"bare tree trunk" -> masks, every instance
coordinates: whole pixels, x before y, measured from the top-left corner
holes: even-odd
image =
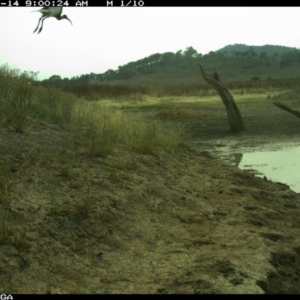
[[[285,105],[279,102],[273,102],[273,104],[282,109],[298,117],[299,119],[300,117],[300,112],[296,111],[291,109]]]
[[[215,71],[213,75],[207,72],[202,69],[201,65],[199,65],[201,73],[205,81],[213,87],[218,93],[220,97],[226,108],[230,129],[231,131],[235,132],[239,132],[243,130],[244,130],[244,128],[243,119],[239,110],[235,103],[235,102],[232,96],[229,92],[224,86],[221,82],[219,76]]]

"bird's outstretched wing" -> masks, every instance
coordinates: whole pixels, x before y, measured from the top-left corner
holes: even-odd
[[[38,10],[32,11],[30,12],[41,12],[41,13],[49,11],[49,7],[42,7],[42,8]]]

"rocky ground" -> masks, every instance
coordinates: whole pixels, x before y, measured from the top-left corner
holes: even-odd
[[[27,133],[14,135],[6,128],[0,131],[2,157],[12,157],[9,167],[10,181],[6,183],[10,191],[10,201],[0,203],[0,288],[3,293],[198,293],[300,293],[300,195],[290,190],[286,185],[262,179],[223,162],[211,153],[219,138],[225,136],[255,145],[260,142],[270,143],[276,140],[295,140],[299,138],[299,120],[266,101],[262,103],[246,103],[240,106],[245,122],[246,129],[244,133],[234,136],[229,133],[224,106],[220,105],[203,109],[203,119],[188,121],[188,126],[193,134],[190,142],[180,145],[177,156],[173,157],[163,152],[154,156],[119,151],[105,158],[89,158],[79,152],[72,153],[64,146],[72,136],[72,130],[63,131],[57,127],[46,123],[37,124]],[[20,168],[18,161],[23,161],[27,154],[26,163]],[[45,159],[45,151],[53,154]]]

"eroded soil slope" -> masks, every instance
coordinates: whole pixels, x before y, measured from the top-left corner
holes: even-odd
[[[5,293],[266,293],[300,293],[300,268],[299,264],[300,246],[300,196],[284,185],[261,179],[222,162],[210,153],[205,145],[181,144],[176,158],[162,152],[157,156],[145,155],[119,151],[106,158],[87,158],[78,146],[76,154],[64,149],[64,143],[72,139],[72,131],[65,131],[42,122],[25,134],[14,135],[5,129],[1,129],[2,156],[13,156],[13,163],[9,166],[11,197],[10,202],[0,204],[1,235],[0,256],[0,289]],[[215,119],[212,114],[209,131],[226,126],[217,113]],[[200,121],[197,130],[208,136]],[[27,163],[20,167],[19,163],[28,153]],[[53,155],[44,156],[45,149]]]

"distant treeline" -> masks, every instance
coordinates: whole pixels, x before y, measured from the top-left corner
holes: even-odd
[[[289,66],[294,63],[300,64],[300,51],[295,48],[268,45],[264,46],[248,46],[240,44],[227,46],[215,52],[212,51],[207,54],[203,55],[199,53],[192,47],[187,47],[184,51],[180,50],[176,52],[157,53],[136,61],[119,67],[115,70],[110,69],[103,73],[92,73],[74,77],[70,79],[66,78],[62,78],[58,75],[54,75],[42,82],[49,83],[58,86],[62,86],[93,83],[106,83],[117,80],[123,80],[170,70],[174,73],[179,72],[183,69],[189,69],[193,70],[197,67],[199,63],[205,66],[218,66],[235,67],[244,69],[248,69],[258,67],[268,67],[275,65],[281,68]],[[268,51],[257,52],[256,49]],[[283,50],[289,50],[284,53]],[[244,49],[243,52],[238,50]]]

